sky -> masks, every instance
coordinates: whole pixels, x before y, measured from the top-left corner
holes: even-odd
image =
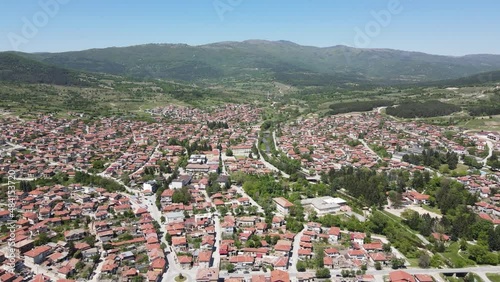
[[[300,44],[322,47],[342,45],[364,48],[387,48],[457,56],[482,53],[500,54],[500,0],[462,0],[245,0],[0,0],[0,51],[13,50],[27,52],[57,52],[154,43],[183,43],[191,45],[199,45],[222,41],[241,41],[250,39],[287,40]]]

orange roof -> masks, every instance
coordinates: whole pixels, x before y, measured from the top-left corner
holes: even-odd
[[[137,270],[134,268],[132,268],[128,270],[123,273],[123,276],[136,276],[137,274]]]
[[[326,256],[323,258],[323,262],[325,266],[326,265],[330,266],[334,264],[333,259],[332,257]]]
[[[277,197],[279,198],[273,198],[274,202],[275,202],[279,205],[286,208],[293,206],[293,204],[286,199],[282,197]]]
[[[423,282],[432,282],[434,281],[432,277],[432,276],[425,274],[416,274],[415,277],[418,281]]]
[[[191,263],[192,261],[192,257],[188,256],[179,256],[178,259],[179,263],[182,264]]]
[[[398,270],[399,271],[394,271],[389,274],[390,282],[415,282],[415,281],[412,275],[404,271]]]
[[[266,278],[265,275],[252,275],[251,282],[266,282]]]
[[[340,235],[340,228],[338,227],[331,227],[328,232],[329,235],[333,235],[337,236]]]
[[[236,256],[231,256],[229,260],[230,263],[252,263],[254,262],[254,258],[251,256],[240,255]]]
[[[51,248],[49,246],[43,245],[45,246],[40,246],[35,248],[35,249],[29,251],[24,254],[26,256],[33,258],[40,255],[41,254],[45,252],[48,252]]]
[[[201,262],[210,262],[212,254],[212,252],[210,251],[203,251],[199,253],[198,257],[198,261]]]
[[[177,245],[183,245],[187,244],[187,239],[184,237],[172,237],[172,245],[176,246]]]
[[[166,260],[162,258],[157,258],[159,259],[156,259],[152,262],[151,267],[152,265],[153,269],[164,269],[166,265]]]
[[[271,282],[290,282],[290,280],[288,272],[280,270],[274,270],[272,271],[271,272]]]

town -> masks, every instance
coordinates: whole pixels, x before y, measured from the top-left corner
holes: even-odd
[[[13,220],[7,204],[0,206],[1,237],[0,258],[0,281],[181,281],[216,282],[356,281],[426,282],[444,281],[447,276],[475,275],[488,282],[486,274],[498,272],[500,244],[500,173],[497,159],[500,154],[500,136],[498,132],[468,131],[456,126],[439,126],[417,121],[399,120],[385,114],[383,107],[367,112],[323,116],[310,114],[279,124],[263,118],[266,109],[252,104],[228,104],[207,110],[173,105],[147,110],[148,119],[129,119],[117,117],[94,118],[74,112],[62,117],[45,114],[26,120],[13,116],[2,118],[0,143],[0,176],[4,184],[10,174],[15,178],[15,231],[8,228]],[[288,108],[273,106],[273,111],[284,112]],[[10,265],[12,249],[15,255]]]

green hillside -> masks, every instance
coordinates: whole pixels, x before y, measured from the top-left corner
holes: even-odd
[[[87,81],[82,80],[79,76],[78,72],[50,65],[23,57],[14,53],[6,52],[8,53],[0,53],[0,81],[22,83],[37,83],[59,85],[90,85]]]
[[[223,42],[198,46],[191,46],[183,44],[151,44],[116,48],[94,49],[82,51],[58,53],[24,54],[25,56],[62,67],[93,72],[98,72],[142,78],[156,78],[172,80],[195,82],[254,81],[275,81],[296,86],[324,86],[355,83],[398,84],[451,79],[500,69],[500,55],[474,55],[459,57],[442,56],[413,52],[385,49],[360,49],[343,46],[323,48],[303,46],[287,41],[248,40],[241,42]]]

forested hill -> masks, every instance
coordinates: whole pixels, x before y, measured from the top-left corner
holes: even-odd
[[[88,82],[81,80],[78,72],[55,66],[50,65],[45,63],[26,58],[17,54],[9,52],[0,53],[0,81],[20,83],[38,83],[58,85],[79,85],[83,86],[88,85]]]
[[[150,44],[127,47],[118,47],[71,52],[26,54],[24,56],[61,67],[92,72],[101,72],[140,78],[155,78],[193,82],[238,80],[252,81],[259,80],[276,81],[295,86],[326,86],[342,84],[362,84],[374,83],[379,84],[414,83],[458,78],[483,72],[500,70],[500,55],[474,55],[458,57],[431,55],[423,53],[386,49],[362,49],[343,46],[336,46],[323,48],[299,45],[292,42],[281,41],[248,40],[241,42],[223,42],[198,46],[191,46],[184,44]]]
[[[486,72],[473,75],[469,76],[462,77],[457,79],[446,80],[420,83],[420,86],[429,86],[452,87],[476,86],[495,83],[500,83],[500,70],[495,71]]]

